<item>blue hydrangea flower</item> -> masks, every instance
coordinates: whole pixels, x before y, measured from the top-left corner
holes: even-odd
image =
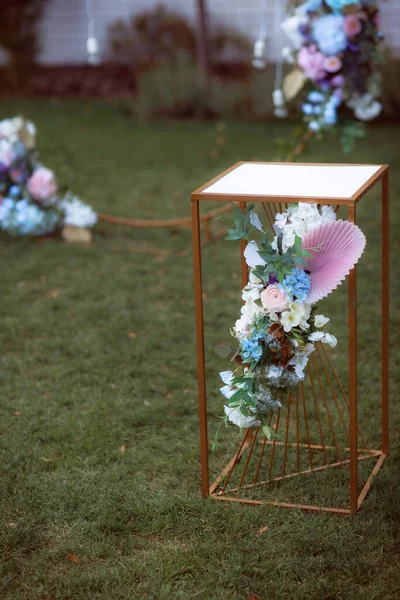
[[[16,185],[12,185],[9,190],[9,197],[15,199],[19,198],[21,195],[21,191],[20,187]]]
[[[310,104],[307,103],[302,105],[302,110],[305,115],[312,115],[314,112],[314,107]]]
[[[298,268],[292,270],[291,275],[286,275],[283,282],[282,287],[284,291],[288,298],[293,299],[297,302],[306,302],[311,286],[311,279],[309,275],[303,270]]]
[[[319,131],[320,127],[319,123],[316,121],[314,120],[309,123],[309,129],[310,129],[315,132],[318,131]]]
[[[255,360],[259,360],[262,355],[262,347],[258,344],[258,340],[254,340],[250,338],[243,338],[241,342],[241,356],[244,361]]]
[[[57,212],[53,210],[44,210],[24,199],[17,201],[7,197],[3,201],[0,206],[0,228],[12,235],[27,235],[38,236],[47,234],[53,232],[57,226],[59,221],[59,217]]]
[[[322,4],[322,0],[309,0],[306,2],[300,7],[298,7],[302,10],[300,11],[305,13],[310,12],[314,12],[320,9]]]
[[[336,109],[333,107],[329,107],[327,106],[324,111],[323,116],[324,123],[327,125],[336,125],[337,123],[337,116]]]
[[[342,10],[347,6],[358,2],[358,0],[325,0],[326,4],[336,13]]]
[[[312,33],[312,37],[321,51],[329,56],[336,55],[347,47],[347,37],[344,30],[344,16],[339,14],[329,14],[316,19],[313,24]]]
[[[313,91],[309,93],[307,98],[309,102],[311,102],[315,104],[319,104],[323,102],[325,98],[324,94],[316,90]]]

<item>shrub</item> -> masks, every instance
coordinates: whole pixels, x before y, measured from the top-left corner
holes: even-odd
[[[109,44],[112,61],[129,63],[136,70],[178,60],[180,55],[184,54],[194,61],[196,57],[197,47],[197,31],[184,16],[169,10],[162,3],[154,9],[139,14],[126,21],[120,19],[111,24],[109,28]],[[219,26],[210,29],[208,39],[208,49],[211,63],[223,62],[228,59],[240,62],[250,62],[252,44],[245,36],[229,28]]]
[[[246,82],[222,81],[214,75],[205,90],[200,73],[189,56],[180,55],[173,64],[169,63],[160,64],[150,71],[139,74],[137,81],[138,91],[132,105],[133,114],[141,119],[147,119],[155,117],[180,117],[205,116],[211,117],[222,116],[241,116],[246,112],[248,93]]]
[[[5,51],[9,58],[9,63],[5,73],[6,80],[3,84],[7,87],[16,87],[26,82],[35,63],[39,47],[37,32],[37,25],[41,17],[46,0],[14,0],[10,1],[5,1],[0,3],[0,45]]]

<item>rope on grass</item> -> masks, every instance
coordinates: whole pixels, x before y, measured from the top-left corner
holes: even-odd
[[[191,217],[187,217],[178,219],[164,220],[153,220],[149,219],[145,220],[125,218],[102,213],[97,213],[99,221],[117,225],[140,228],[174,228],[178,227],[187,228],[191,228]],[[210,241],[214,238],[211,231],[210,225],[212,219],[230,211],[232,206],[228,204],[224,206],[205,213],[200,216],[200,221],[204,223],[205,241]],[[285,162],[293,162],[297,156],[301,154],[309,142],[313,135],[313,131],[309,129],[305,133],[300,140],[299,144],[287,156]],[[221,237],[219,232],[216,237]]]

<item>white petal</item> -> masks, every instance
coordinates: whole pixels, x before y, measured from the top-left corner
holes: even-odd
[[[247,265],[252,268],[254,268],[258,265],[264,266],[267,263],[258,255],[258,247],[255,241],[250,241],[247,245],[244,252],[244,256],[246,260]]]
[[[331,346],[331,347],[335,347],[337,344],[337,338],[334,336],[328,333],[325,333],[322,339],[322,343],[323,342]]]
[[[240,410],[236,408],[232,408],[228,406],[224,406],[224,411],[230,421],[236,425],[242,428],[247,428],[259,426],[262,423],[253,417],[247,417],[242,414]]]
[[[223,371],[225,372],[220,372],[219,374],[223,382],[224,383],[228,385],[229,385],[234,377],[233,372],[231,371]]]
[[[308,340],[313,341],[318,341],[323,340],[323,339],[325,335],[323,332],[314,332],[308,336]]]
[[[317,328],[321,328],[325,326],[324,325],[330,321],[330,319],[322,315],[316,315],[315,318],[315,325]]]
[[[257,214],[253,209],[250,213],[249,217],[250,219],[250,223],[258,230],[263,232],[262,224]]]

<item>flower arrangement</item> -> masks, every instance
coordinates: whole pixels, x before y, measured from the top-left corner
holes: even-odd
[[[51,234],[61,230],[66,226],[82,228],[90,228],[97,222],[97,216],[93,209],[74,196],[68,193],[60,197],[55,176],[53,172],[39,163],[35,149],[36,137],[36,129],[33,123],[20,117],[0,121],[0,228],[14,236],[22,235],[39,236]]]
[[[323,131],[337,125],[339,107],[344,105],[352,110],[355,118],[360,121],[368,121],[380,115],[382,105],[379,100],[381,93],[381,77],[377,66],[384,61],[382,46],[383,37],[379,29],[379,13],[378,0],[308,0],[292,8],[291,15],[283,22],[282,26],[291,43],[291,47],[284,48],[283,55],[285,59],[295,65],[283,86],[288,99],[295,97],[302,89],[306,89],[301,105],[304,119],[311,131]],[[348,128],[347,133],[356,137],[362,135],[362,129],[353,122]]]
[[[285,212],[276,215],[274,226],[274,237],[271,243],[252,204],[243,213],[234,206],[235,229],[228,229],[228,240],[244,239],[248,241],[244,254],[250,272],[248,282],[242,293],[243,304],[240,317],[230,332],[236,342],[233,348],[228,344],[217,344],[217,353],[230,358],[234,365],[233,369],[219,373],[224,384],[221,391],[227,402],[224,408],[225,414],[221,424],[230,421],[241,428],[261,427],[269,439],[273,434],[268,425],[270,415],[281,407],[281,393],[295,387],[305,377],[304,370],[317,341],[335,347],[338,340],[324,329],[329,319],[317,311],[317,302],[338,286],[357,262],[365,247],[365,237],[359,228],[352,223],[336,219],[336,214],[330,206],[320,206],[316,204],[299,203],[298,205],[289,205]],[[261,242],[249,241],[249,232],[253,227],[260,232]]]

